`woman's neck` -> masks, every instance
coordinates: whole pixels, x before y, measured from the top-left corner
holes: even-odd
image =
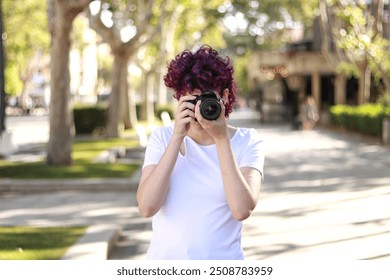
[[[206,132],[197,122],[196,124],[192,125],[187,133],[187,137],[188,136],[198,144],[203,146],[215,144],[215,142],[211,135]],[[229,133],[231,138],[234,134],[236,130],[236,128],[231,126],[228,126]]]
[[[196,142],[196,143],[200,145],[205,145],[203,146],[214,144],[214,141],[212,137],[202,128],[200,126],[197,122],[196,124],[191,125],[191,126],[188,132],[187,131],[187,136],[192,137],[190,138]]]

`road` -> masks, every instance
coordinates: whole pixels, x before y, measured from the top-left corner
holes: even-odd
[[[21,146],[37,143],[44,143],[48,142],[49,138],[49,116],[46,114],[38,114],[36,115],[10,116],[6,116],[6,126],[7,130],[11,132],[13,140],[16,145]]]

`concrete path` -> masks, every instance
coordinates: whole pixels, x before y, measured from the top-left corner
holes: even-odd
[[[262,125],[245,119],[236,118],[231,121],[235,125],[256,127],[266,141],[267,149],[265,168],[265,180],[258,205],[250,218],[244,222],[243,246],[247,259],[265,259],[275,260],[305,258],[316,258],[349,260],[362,259],[390,259],[390,149],[374,143],[324,130],[306,131],[291,131],[288,126],[278,125]],[[119,190],[114,192],[96,191],[60,191],[29,194],[6,193],[0,194],[0,225],[34,225],[41,226],[64,225],[96,225],[107,224],[116,225],[121,228],[121,237],[114,247],[109,259],[143,259],[151,236],[150,219],[141,218],[138,213],[134,191]]]
[[[390,149],[373,143],[364,143],[352,138],[322,130],[308,132],[300,131],[291,132],[287,127],[265,127],[259,130],[264,136],[268,146],[265,170],[265,182],[257,208],[251,217],[245,223],[243,245],[248,259],[269,259],[274,260],[308,258],[316,258],[349,260],[360,259],[390,259]]]

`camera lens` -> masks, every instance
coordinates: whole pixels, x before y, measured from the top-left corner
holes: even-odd
[[[201,114],[205,119],[212,120],[216,120],[219,116],[221,112],[221,107],[218,101],[214,99],[206,99],[205,101],[201,103],[201,107],[200,110]]]

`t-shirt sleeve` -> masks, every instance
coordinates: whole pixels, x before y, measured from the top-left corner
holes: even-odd
[[[261,172],[263,179],[264,177],[263,169],[265,153],[264,148],[264,143],[263,141],[255,129],[250,129],[248,135],[248,140],[247,144],[242,153],[238,162],[239,167],[253,167]]]
[[[158,164],[164,152],[165,148],[164,142],[163,139],[163,131],[160,129],[156,129],[151,135],[149,139],[148,144],[146,148],[143,166],[142,168],[146,167],[145,166]]]

